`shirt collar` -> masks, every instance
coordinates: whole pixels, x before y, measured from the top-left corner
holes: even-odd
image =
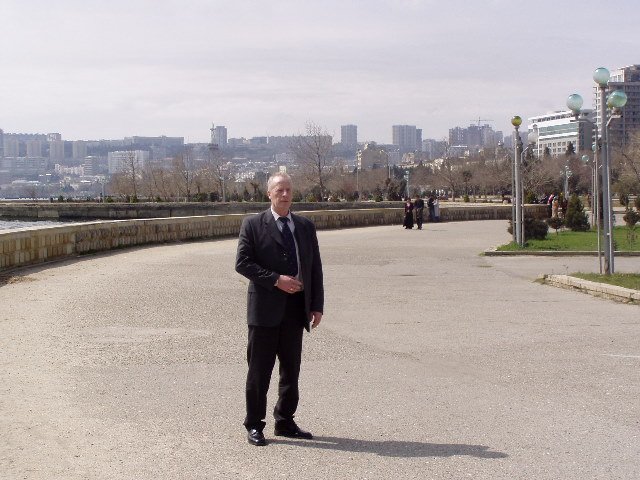
[[[271,212],[275,220],[278,221],[278,220],[281,216],[277,213],[274,210],[272,206],[271,208]],[[285,217],[289,219],[289,221],[292,221],[291,214],[290,210]]]

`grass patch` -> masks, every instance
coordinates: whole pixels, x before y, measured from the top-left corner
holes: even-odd
[[[526,242],[525,246],[521,248],[514,242],[498,247],[498,251],[538,250],[555,251],[591,251],[595,252],[597,249],[597,232],[593,230],[585,232],[575,232],[568,230],[559,231],[557,235],[551,228],[545,240],[530,240]],[[621,226],[615,227],[613,232],[616,251],[640,251],[640,238],[630,242],[628,233],[630,229]]]
[[[640,274],[630,274],[616,273],[611,275],[607,275],[590,273],[573,273],[572,276],[590,281],[609,284],[640,291]]]

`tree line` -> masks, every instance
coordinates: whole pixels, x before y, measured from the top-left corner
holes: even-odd
[[[294,165],[286,167],[295,184],[294,201],[402,200],[407,194],[412,197],[433,194],[445,195],[453,200],[500,196],[507,200],[511,195],[512,171],[514,152],[499,148],[487,150],[462,158],[445,157],[431,162],[420,151],[405,155],[405,160],[411,160],[411,167],[391,166],[365,170],[352,167],[352,159],[345,159],[335,155],[331,135],[314,123],[308,123],[304,134],[293,137],[289,149],[295,159]],[[264,172],[253,179],[238,182],[234,177],[234,165],[219,151],[212,151],[208,159],[195,159],[188,148],[184,153],[174,158],[170,169],[155,166],[151,163],[141,168],[132,152],[122,172],[113,176],[108,187],[109,194],[120,199],[155,201],[266,201],[266,178],[271,172]],[[571,170],[568,185],[570,193],[588,194],[592,187],[592,163],[582,162],[582,152],[576,153],[571,143],[564,155],[553,157],[547,149],[539,155],[528,149],[522,167],[525,198],[528,203],[549,194],[562,192],[564,188],[564,171]],[[640,190],[640,133],[631,136],[624,148],[611,149],[613,191],[620,195],[638,194]]]

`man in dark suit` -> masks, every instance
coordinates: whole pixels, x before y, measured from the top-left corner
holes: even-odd
[[[248,334],[247,360],[248,370],[246,385],[246,416],[244,424],[248,432],[248,443],[259,446],[267,444],[262,431],[265,425],[267,393],[276,357],[279,361],[279,397],[274,409],[275,435],[296,438],[312,439],[312,434],[299,428],[294,419],[299,397],[298,382],[301,360],[303,329],[315,328],[321,323],[324,299],[322,267],[315,227],[310,220],[291,213],[292,181],[287,173],[277,173],[268,179],[267,192],[271,202],[271,208],[261,213],[245,218],[241,226],[236,261],[236,271],[249,279],[247,310]]]

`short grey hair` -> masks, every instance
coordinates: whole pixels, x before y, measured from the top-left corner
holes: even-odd
[[[277,172],[272,175],[271,175],[267,181],[267,192],[271,191],[271,190],[275,185],[278,181],[279,179],[286,180],[290,182],[292,182],[290,175],[285,172]]]

